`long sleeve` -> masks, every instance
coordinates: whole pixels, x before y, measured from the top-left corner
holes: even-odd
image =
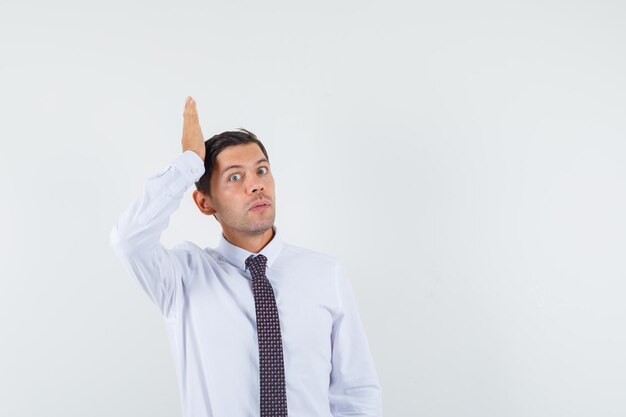
[[[336,288],[338,296],[340,312],[334,322],[331,335],[332,349],[332,368],[330,377],[329,396],[331,413],[336,417],[348,416],[373,417],[382,417],[382,393],[378,377],[370,351],[366,335],[361,320],[349,278],[344,267],[338,261],[336,271]]]
[[[110,245],[143,290],[166,318],[174,318],[177,300],[182,298],[182,287],[189,274],[190,269],[188,252],[182,247],[166,248],[160,243],[160,235],[169,226],[170,216],[179,208],[184,192],[204,174],[204,161],[194,152],[189,150],[184,152],[168,166],[146,180],[142,192],[122,214],[110,232]]]

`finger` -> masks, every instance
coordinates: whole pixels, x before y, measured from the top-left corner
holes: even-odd
[[[195,101],[192,99],[188,99],[188,100],[185,105],[184,113],[182,114],[186,117],[188,117],[192,118],[197,117],[197,113]]]

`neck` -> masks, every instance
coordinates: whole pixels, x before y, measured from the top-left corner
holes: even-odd
[[[223,229],[223,234],[225,239],[232,244],[253,253],[258,253],[271,241],[275,234],[272,226],[271,228],[260,234],[245,234],[238,231]]]

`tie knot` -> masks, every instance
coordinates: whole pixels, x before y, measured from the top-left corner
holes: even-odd
[[[260,254],[256,256],[251,255],[247,258],[245,262],[253,277],[265,276],[266,267],[267,263],[267,259],[264,255]]]

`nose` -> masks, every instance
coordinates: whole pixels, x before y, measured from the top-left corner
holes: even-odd
[[[251,193],[255,193],[259,191],[263,191],[264,187],[262,182],[259,178],[255,178],[251,180],[249,185],[248,186],[248,191]]]

